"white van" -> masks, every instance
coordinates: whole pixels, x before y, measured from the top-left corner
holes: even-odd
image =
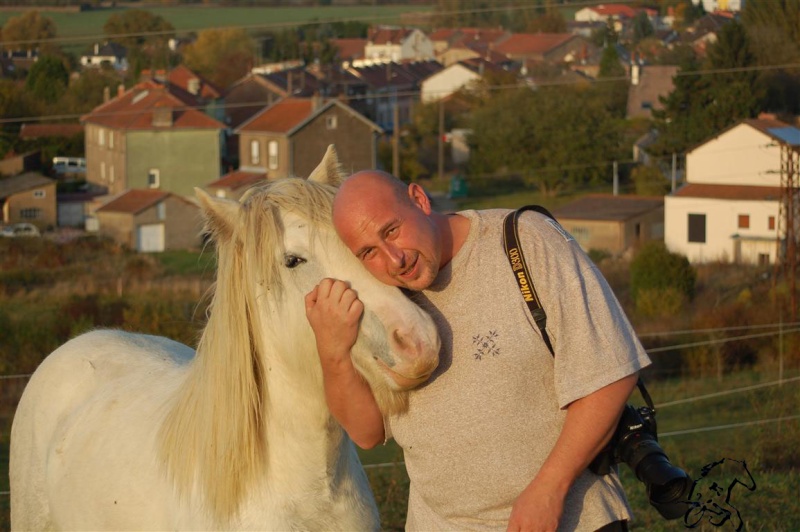
[[[63,157],[57,156],[53,158],[53,168],[56,173],[60,175],[79,173],[86,173],[86,162],[85,158],[79,157]]]

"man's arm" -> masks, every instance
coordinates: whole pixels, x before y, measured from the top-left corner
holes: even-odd
[[[315,334],[318,351],[322,368],[326,401],[332,414],[343,427],[353,441],[362,448],[368,449],[384,441],[385,436],[383,418],[368,384],[354,368],[351,357],[351,350],[357,338],[359,323],[363,310],[363,305],[354,291],[341,281],[324,278],[305,298],[307,318]]]
[[[563,511],[564,499],[575,480],[609,441],[615,430],[623,408],[637,382],[638,374],[633,374],[600,389],[587,396],[575,401],[568,406],[565,423],[555,445],[536,476],[517,499],[513,507],[508,526],[509,531],[556,530]]]

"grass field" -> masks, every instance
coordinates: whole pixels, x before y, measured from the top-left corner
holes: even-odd
[[[691,400],[681,404],[659,408],[657,415],[661,437],[660,444],[675,465],[685,470],[691,478],[698,479],[702,466],[724,458],[746,461],[756,483],[756,491],[739,490],[731,501],[741,514],[746,530],[800,530],[800,499],[797,495],[800,484],[800,455],[797,444],[800,433],[800,420],[776,422],[680,435],[665,435],[674,431],[706,428],[797,414],[800,401],[800,383],[796,381],[705,399],[695,399],[703,395],[776,381],[778,373],[769,368],[759,371],[743,371],[725,375],[721,383],[715,378],[690,378],[651,382],[648,386],[656,405],[679,400]],[[360,453],[381,510],[383,529],[402,531],[408,492],[408,479],[402,462],[402,452],[391,442],[385,446]],[[636,516],[631,528],[635,530],[674,531],[686,529],[682,520],[666,521],[649,505],[644,484],[635,479],[627,466],[620,465],[621,478]],[[8,490],[7,464],[9,419],[5,418],[0,425],[0,493]],[[8,529],[8,495],[0,495],[0,530]],[[707,531],[724,531],[726,527],[714,527],[706,521],[697,529]],[[800,375],[800,367],[784,373],[785,380]],[[636,391],[630,402],[637,405],[644,404]]]
[[[188,6],[148,7],[147,11],[164,18],[174,26],[179,34],[210,28],[231,27],[244,27],[254,30],[277,30],[286,27],[315,22],[344,20],[386,24],[399,24],[404,14],[431,11],[429,6],[390,5],[385,6],[329,7],[301,8],[281,7],[216,7]],[[95,11],[77,12],[65,12],[41,10],[41,13],[53,19],[57,27],[58,40],[63,44],[78,43],[88,44],[104,38],[103,25],[112,14],[123,12],[125,8],[112,8]],[[4,24],[8,18],[19,15],[22,11],[0,11],[0,25]]]

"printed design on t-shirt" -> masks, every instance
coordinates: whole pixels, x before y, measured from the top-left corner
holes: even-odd
[[[478,334],[473,336],[473,344],[477,350],[473,354],[476,360],[481,360],[486,356],[496,356],[500,354],[500,348],[497,342],[498,334],[496,330],[491,330],[486,334]]]

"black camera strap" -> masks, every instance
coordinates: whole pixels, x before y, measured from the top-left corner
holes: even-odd
[[[537,293],[519,241],[518,221],[522,213],[528,211],[538,212],[557,222],[554,216],[544,207],[537,205],[527,205],[509,213],[504,219],[503,235],[505,251],[520,292],[529,309],[534,320],[551,355],[555,358],[555,352],[546,329],[546,315]],[[655,413],[654,404],[640,376],[637,381],[637,386],[648,407]]]

